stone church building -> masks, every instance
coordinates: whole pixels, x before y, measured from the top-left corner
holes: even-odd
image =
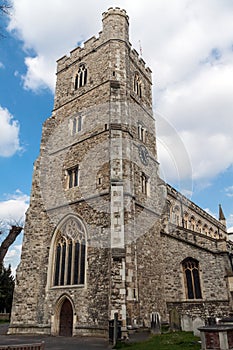
[[[151,71],[130,44],[128,30],[129,20],[125,11],[118,8],[110,8],[103,16],[103,28],[98,37],[92,37],[79,47],[57,61],[57,77],[53,115],[44,122],[39,158],[35,161],[30,204],[27,212],[21,262],[17,270],[15,291],[9,333],[36,333],[58,335],[107,335],[109,322],[117,314],[122,323],[122,331],[135,327],[150,327],[152,312],[159,312],[162,322],[168,322],[173,312],[178,313],[183,330],[187,325],[186,318],[191,322],[197,318],[204,323],[209,316],[216,317],[227,316],[231,311],[232,304],[231,293],[233,289],[230,245],[228,241],[225,220],[221,207],[219,221],[160,179],[156,143],[155,120],[153,116]]]

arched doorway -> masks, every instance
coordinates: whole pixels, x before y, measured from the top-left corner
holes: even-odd
[[[73,332],[73,309],[71,304],[69,300],[66,298],[63,303],[60,312],[60,318],[59,335],[62,336],[72,336]]]

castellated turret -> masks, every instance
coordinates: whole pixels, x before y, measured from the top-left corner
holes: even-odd
[[[118,8],[110,8],[108,11],[103,13],[103,28],[98,37],[92,37],[83,43],[83,47],[78,47],[71,51],[69,57],[64,56],[57,61],[57,79],[55,97],[55,110],[60,106],[66,103],[70,100],[78,97],[89,91],[88,97],[93,89],[96,88],[102,98],[103,102],[108,98],[105,89],[111,81],[115,81],[119,83],[122,89],[125,87],[124,92],[132,86],[135,72],[140,73],[140,80],[142,81],[144,92],[141,100],[146,103],[152,115],[152,107],[151,84],[152,84],[151,71],[145,64],[143,60],[139,55],[136,50],[132,49],[129,40],[128,21],[128,17],[125,11]],[[87,77],[88,84],[81,90],[75,89],[75,81],[76,75],[79,69],[80,65],[84,65],[88,66],[89,73]],[[94,97],[87,103],[98,103]]]
[[[103,30],[102,34],[104,39],[106,40],[113,39],[122,40],[126,42],[127,44],[129,41],[129,33],[128,29],[129,25],[129,20],[128,15],[127,15],[125,10],[121,10],[120,8],[109,8],[108,11],[103,13],[103,19],[102,17],[103,26]]]

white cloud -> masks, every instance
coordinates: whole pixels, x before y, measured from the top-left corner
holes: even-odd
[[[231,225],[233,224],[233,214],[230,214],[227,220],[228,224]]]
[[[19,138],[19,130],[20,130],[18,121],[13,119],[13,117],[8,110],[3,108],[0,105],[0,156],[5,157],[9,157],[13,155],[18,151],[21,150]]]
[[[227,223],[229,227],[228,226],[227,232],[233,234],[233,225],[232,227],[233,223],[233,214],[230,214],[227,219]],[[233,237],[229,238],[232,240],[233,240]],[[232,192],[232,187],[231,190]]]
[[[217,220],[218,220],[218,217],[216,213],[212,212],[209,208],[205,208],[204,211],[211,215],[213,217]]]
[[[0,63],[0,69],[6,68],[5,67],[4,65],[1,61]]]
[[[25,213],[28,207],[29,203],[29,196],[25,194],[24,194],[19,190],[17,190],[14,194],[10,194],[5,196],[6,198],[5,200],[0,202],[0,221],[1,223],[5,223],[9,225],[14,224],[23,224],[25,217]]]
[[[130,17],[130,31],[132,44],[139,52],[139,39],[141,43],[144,58],[153,70],[155,108],[173,125],[180,136],[190,158],[194,179],[208,183],[208,179],[215,176],[229,167],[233,162],[233,140],[232,136],[233,122],[232,114],[233,104],[232,94],[233,88],[233,52],[232,48],[233,36],[233,2],[228,0],[180,0],[176,1],[164,0],[147,0],[146,6],[142,1],[128,0],[127,2],[119,0],[95,2],[90,0],[81,3],[74,0],[59,3],[55,0],[42,0],[31,6],[31,0],[13,0],[14,14],[11,19],[9,29],[16,32],[23,41],[28,53],[25,61],[27,72],[23,79],[25,88],[36,91],[47,86],[53,91],[55,79],[55,61],[75,47],[77,42],[81,42],[101,30],[101,13],[111,6],[118,6],[126,9]],[[161,140],[159,147],[160,161],[163,165],[163,172],[168,179],[173,178],[184,179],[190,176],[189,172],[178,172],[180,159],[173,159],[174,169],[167,168],[167,153],[174,152],[169,147],[169,140],[165,138],[158,127],[158,135]]]
[[[29,196],[23,193],[19,190],[17,190],[12,194],[5,195],[5,200],[0,202],[0,221],[1,229],[4,233],[3,234],[3,238],[6,235],[11,225],[24,225],[25,215],[27,209],[29,204]],[[19,263],[20,259],[21,250],[22,244],[22,233],[17,238],[15,242],[9,249],[5,257],[4,262],[5,266],[11,265],[13,275],[15,275],[16,269]]]
[[[228,186],[230,187],[225,188],[225,192],[228,197],[233,197],[233,186]],[[233,218],[232,216],[232,220],[233,222]]]
[[[7,266],[10,264],[11,266],[12,273],[15,277],[16,273],[16,269],[20,261],[21,250],[22,248],[22,244],[14,244],[14,246],[9,249],[5,257],[4,261],[4,265]]]
[[[48,88],[52,90],[53,90],[54,86],[54,74],[50,74],[53,72],[54,68],[54,62],[53,60],[49,60],[42,56],[38,56],[36,57],[28,57],[25,59],[25,63],[27,67],[27,73],[26,75],[22,77],[24,82],[24,86],[26,89],[30,89],[36,91],[38,91],[44,88]]]

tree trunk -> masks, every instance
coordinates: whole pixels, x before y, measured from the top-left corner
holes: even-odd
[[[13,243],[17,237],[21,232],[23,228],[19,226],[12,226],[7,236],[3,241],[0,247],[0,265],[2,264],[6,254],[9,248]]]

